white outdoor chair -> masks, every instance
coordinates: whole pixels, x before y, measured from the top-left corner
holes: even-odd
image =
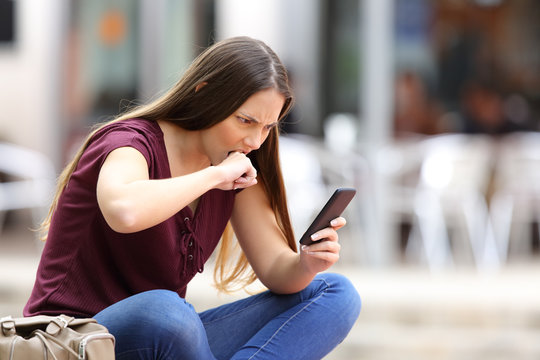
[[[420,172],[419,182],[415,190],[413,205],[414,218],[409,245],[418,248],[422,248],[429,267],[435,269],[455,264],[458,259],[463,262],[470,258],[479,269],[498,267],[500,263],[489,216],[486,195],[490,181],[493,161],[491,139],[486,136],[459,134],[444,134],[428,138],[419,144],[420,150],[424,154]]]
[[[17,145],[4,142],[0,142],[0,173],[5,174],[6,182],[0,182],[0,235],[1,233],[5,218],[5,214],[9,211],[25,209],[31,209],[33,226],[38,224],[44,218],[54,191],[56,174],[54,166],[50,160],[44,155],[36,151],[25,148]]]
[[[494,190],[490,205],[490,214],[494,229],[494,235],[497,241],[499,256],[503,262],[508,261],[510,255],[519,258],[525,259],[530,257],[532,251],[533,229],[533,223],[540,224],[540,133],[534,132],[519,132],[503,136],[498,143],[497,160],[494,176]]]

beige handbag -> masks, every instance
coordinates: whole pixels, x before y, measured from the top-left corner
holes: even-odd
[[[62,315],[56,317],[40,315],[26,318],[18,318],[6,317],[0,319],[0,360],[31,360],[35,359],[52,360],[111,360],[115,359],[114,350],[114,336],[104,327],[91,318],[79,319]]]

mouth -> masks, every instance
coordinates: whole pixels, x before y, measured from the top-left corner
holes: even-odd
[[[244,153],[242,154],[246,155],[251,151],[247,150],[249,151],[241,150],[231,150],[233,151],[229,151],[227,155],[228,156],[232,153],[236,152],[240,153]]]

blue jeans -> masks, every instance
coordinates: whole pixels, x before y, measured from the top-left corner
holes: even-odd
[[[202,360],[211,359],[321,359],[345,338],[359,315],[361,303],[358,293],[348,279],[339,274],[325,273],[317,276],[308,287],[299,293],[288,295],[277,295],[267,291],[241,300],[199,313],[188,303],[174,292],[166,290],[153,290],[135,295],[110,306],[96,315],[95,319],[109,329],[116,339],[116,356],[117,360],[134,359],[156,359],[169,360],[192,359]]]

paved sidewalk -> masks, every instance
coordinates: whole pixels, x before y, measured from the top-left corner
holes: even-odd
[[[399,268],[375,270],[351,266],[338,267],[334,270],[350,277],[363,298],[363,308],[359,320],[346,340],[326,359],[331,360],[352,360],[359,359],[382,360],[422,360],[426,359],[449,360],[487,359],[492,360],[519,360],[540,359],[540,260],[535,264],[508,267],[497,273],[479,274],[472,269],[431,274],[424,269]],[[32,287],[39,256],[39,249],[26,233],[4,234],[0,238],[0,316],[9,315],[19,316]],[[245,296],[245,294],[217,295],[212,286],[212,273],[209,265],[205,273],[197,275],[188,290],[187,299],[200,311]]]

